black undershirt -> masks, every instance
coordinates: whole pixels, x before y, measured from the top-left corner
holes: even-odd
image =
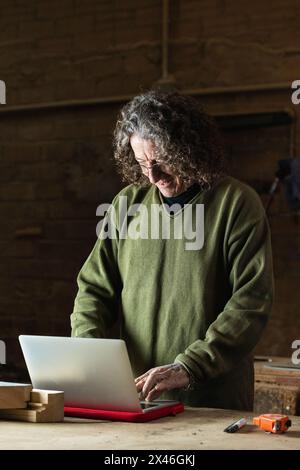
[[[166,197],[161,194],[162,196],[163,201],[170,207],[174,204],[178,204],[182,207],[190,201],[200,190],[200,186],[198,183],[194,183],[194,184],[187,189],[187,190],[180,194],[176,196],[170,197]]]

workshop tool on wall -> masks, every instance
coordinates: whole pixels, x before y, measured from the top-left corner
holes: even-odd
[[[275,174],[275,178],[273,182],[269,191],[269,196],[265,208],[267,214],[274,198],[275,193],[280,182],[284,185],[287,202],[291,211],[300,211],[300,158],[287,158],[289,159],[278,160],[278,169]]]
[[[279,414],[264,414],[253,418],[253,424],[257,426],[263,430],[267,432],[278,434],[278,433],[282,433],[288,430],[292,423],[288,416]]]

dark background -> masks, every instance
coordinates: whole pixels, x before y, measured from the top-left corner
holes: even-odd
[[[76,275],[96,240],[96,207],[103,202],[110,202],[122,186],[112,159],[111,136],[118,110],[131,96],[155,86],[173,87],[195,96],[218,120],[224,131],[233,175],[253,186],[265,202],[280,158],[300,155],[298,107],[291,103],[291,82],[300,78],[300,3],[296,0],[251,1],[217,0],[84,0],[0,0],[0,79],[7,83],[7,105],[0,105],[0,337],[7,345],[7,364],[0,369],[2,378],[20,378],[24,372],[24,364],[17,338],[19,334],[70,335],[69,317],[76,292]],[[256,350],[258,354],[291,356],[291,342],[300,336],[300,217],[290,215],[282,186],[272,203],[269,219],[271,228],[276,282],[276,297],[272,318]]]

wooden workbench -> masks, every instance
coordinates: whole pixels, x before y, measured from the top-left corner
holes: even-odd
[[[223,432],[224,427],[245,416],[251,423],[253,414],[233,411],[198,408],[187,408],[184,412],[174,417],[168,417],[142,424],[87,420],[67,418],[61,423],[32,423],[0,421],[0,449],[106,449],[110,450],[147,449],[155,450],[160,449],[192,449],[196,450],[209,449],[272,449],[300,449],[300,417],[292,417],[292,427],[283,435],[268,434],[252,425],[247,425],[238,432],[231,434]]]

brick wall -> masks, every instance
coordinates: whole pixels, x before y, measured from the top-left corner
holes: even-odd
[[[113,167],[111,148],[111,135],[119,103],[102,105],[3,113],[4,106],[0,107],[0,338],[6,340],[8,365],[2,369],[2,376],[21,376],[24,367],[16,337],[21,333],[69,335],[69,318],[76,289],[76,274],[95,241],[96,207],[101,202],[109,202],[121,186]],[[0,79],[7,83],[7,107],[135,94],[152,86],[161,76],[161,0],[1,0],[0,33]],[[297,0],[252,1],[222,0],[170,0],[170,34],[169,71],[179,89],[268,84],[293,81],[300,78],[299,24],[300,6]],[[298,309],[300,304],[299,289],[299,223],[288,216],[271,216],[271,221],[276,278],[276,301],[272,319],[258,349],[261,354],[289,354],[291,343],[299,329]],[[231,142],[232,153],[242,180],[262,180],[264,184],[271,183],[277,159],[289,155],[289,128],[237,132]],[[291,108],[298,114],[298,108],[291,105],[289,89],[274,91],[209,95],[198,97],[211,113],[255,112]],[[273,210],[287,211],[282,191],[276,195]],[[295,132],[295,148],[299,153],[298,123]]]

